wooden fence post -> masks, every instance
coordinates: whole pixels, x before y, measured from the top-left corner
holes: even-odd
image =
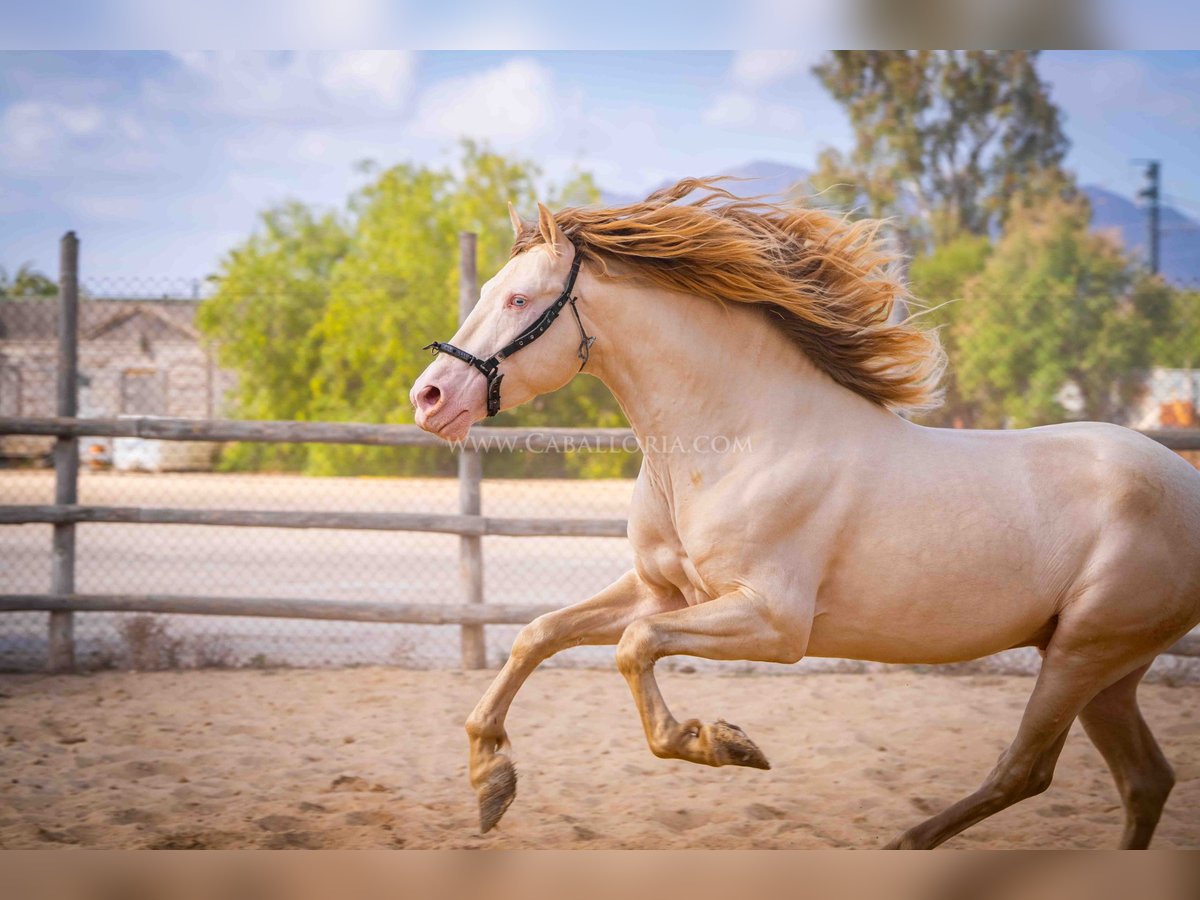
[[[464,600],[468,604],[480,604],[484,602],[482,540],[480,535],[461,535],[460,540],[460,569]],[[478,451],[465,449],[460,450],[458,465],[459,493],[459,510],[462,515],[481,516],[482,454]],[[464,231],[459,233],[459,247],[460,251],[458,316],[460,326],[470,314],[478,298],[478,289],[476,263],[476,234]],[[461,656],[463,669],[481,669],[487,666],[484,625],[464,623],[461,627]]]
[[[61,240],[60,253],[57,381],[57,416],[75,417],[78,404],[78,239],[74,232],[67,232]],[[68,595],[75,592],[75,523],[66,522],[53,525],[51,594]],[[54,447],[55,483],[55,504],[60,505],[75,505],[78,498],[78,438],[59,436]],[[48,667],[51,672],[69,672],[75,669],[74,614],[68,611],[50,612],[48,639]]]

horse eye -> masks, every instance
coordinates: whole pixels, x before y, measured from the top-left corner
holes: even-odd
[[[527,298],[521,295],[514,295],[510,301],[511,305],[517,308],[521,308],[525,307],[528,301]]]

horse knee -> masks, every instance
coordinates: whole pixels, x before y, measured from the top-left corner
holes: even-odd
[[[618,644],[616,654],[616,664],[623,675],[630,675],[641,671],[654,663],[657,638],[655,628],[648,620],[635,620],[627,626]]]
[[[510,652],[510,658],[521,660],[541,653],[550,640],[550,629],[547,615],[543,615],[536,618],[521,629],[514,640]]]

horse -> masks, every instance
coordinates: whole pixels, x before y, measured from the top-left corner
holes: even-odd
[[[449,343],[432,343],[435,358],[409,392],[418,426],[449,441],[462,441],[476,422],[562,387],[582,370],[602,380],[619,402],[644,451],[627,524],[636,566],[592,598],[538,617],[518,632],[508,660],[465,723],[483,833],[494,827],[515,797],[517,781],[504,719],[522,683],[549,656],[578,645],[613,645],[654,756],[712,766],[770,767],[764,754],[740,728],[725,721],[678,720],[666,704],[655,679],[655,661],[673,655],[792,664],[809,655],[917,665],[964,661],[1019,647],[1036,646],[1043,661],[1015,737],[977,790],[895,838],[892,848],[932,848],[1002,809],[1047,790],[1070,727],[1078,717],[1113,774],[1126,812],[1122,848],[1148,847],[1175,778],[1139,709],[1135,691],[1154,658],[1200,622],[1200,474],[1177,455],[1132,430],[1103,423],[1071,423],[1017,430],[954,430],[917,425],[904,413],[936,405],[944,359],[936,333],[912,315],[897,321],[892,309],[911,298],[877,223],[757,198],[740,200],[713,179],[686,179],[635,204],[611,208],[538,209],[538,222],[527,224],[509,207],[515,240],[509,262],[483,286],[478,304]]]

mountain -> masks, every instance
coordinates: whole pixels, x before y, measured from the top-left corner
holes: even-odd
[[[1178,284],[1200,285],[1200,224],[1170,206],[1161,206],[1160,211],[1160,270],[1168,281]],[[1141,259],[1145,259],[1148,245],[1148,222],[1146,210],[1132,201],[1102,187],[1092,185],[1081,188],[1093,206],[1092,227],[1095,231],[1115,232],[1127,249]]]
[[[1180,285],[1200,285],[1200,223],[1169,206],[1162,206],[1160,213],[1160,268],[1167,280]],[[1140,258],[1145,258],[1147,242],[1147,215],[1145,209],[1133,201],[1096,185],[1082,187],[1093,208],[1092,228],[1097,231],[1115,232],[1128,250]],[[809,171],[800,167],[768,160],[757,160],[717,173],[747,180],[730,182],[724,186],[738,196],[783,195],[796,184],[808,178]],[[621,205],[638,202],[648,193],[674,183],[669,179],[639,195],[601,191],[601,201],[607,205]]]

